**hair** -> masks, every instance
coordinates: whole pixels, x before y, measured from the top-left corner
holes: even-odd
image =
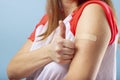
[[[42,40],[48,37],[53,31],[54,30],[58,27],[59,21],[59,20],[63,20],[65,17],[64,11],[62,9],[61,0],[47,0],[46,10],[48,18],[48,27],[46,31],[42,34],[39,36],[43,36]],[[115,9],[111,0],[100,0],[103,1],[109,5],[113,11],[114,15],[117,21],[116,12],[115,14]],[[89,0],[78,0],[78,6],[79,6]]]

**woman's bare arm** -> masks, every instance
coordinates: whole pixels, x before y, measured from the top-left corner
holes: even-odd
[[[75,42],[76,51],[74,59],[73,59],[71,64],[67,76],[66,74],[65,80],[95,80],[102,61],[106,50],[108,46],[110,40],[111,34],[109,27],[109,25],[106,19],[105,14],[103,10],[100,5],[94,4],[89,4],[84,10],[82,14],[80,19],[79,20],[76,31]]]
[[[30,40],[27,41],[24,45],[14,57],[11,61],[9,65],[8,66],[7,72],[10,79],[19,79],[24,78],[28,76],[36,70],[44,66],[52,61],[54,61],[58,63],[64,63],[62,64],[70,63],[72,58],[73,58],[74,50],[74,43],[71,41],[65,39],[65,30],[66,32],[65,26],[61,20],[59,25],[60,27],[60,31],[56,37],[55,37],[51,43],[45,46],[43,46],[35,50],[31,51],[30,50],[30,49],[32,45],[32,41]]]
[[[39,68],[42,67],[52,61],[50,58],[51,57],[47,54],[49,53],[47,47],[48,46],[45,46],[33,51],[30,51],[31,45],[32,45],[32,41],[31,40],[27,40],[27,41],[22,48],[21,48],[10,62],[8,66],[7,73],[8,73],[8,77],[11,79],[20,79],[28,76],[33,72]]]
[[[120,36],[118,39],[118,44],[120,44]]]

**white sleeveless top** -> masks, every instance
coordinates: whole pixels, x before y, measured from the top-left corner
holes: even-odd
[[[77,22],[77,18],[78,20],[84,8],[89,4],[93,3],[101,5],[105,12],[106,16],[107,19],[110,25],[111,32],[112,34],[111,38],[110,43],[107,48],[105,55],[103,59],[98,73],[97,76],[96,80],[116,80],[116,51],[118,39],[118,30],[115,22],[113,16],[113,14],[109,6],[103,2],[101,1],[89,1],[85,3],[84,4],[79,10],[75,11],[74,10],[74,15],[73,13],[66,17],[63,21],[66,27],[66,39],[70,40],[74,42],[75,36],[75,31],[73,30],[77,29],[73,27],[76,26]],[[68,70],[69,64],[63,65],[53,62],[51,62],[42,68],[38,70],[32,74],[26,79],[29,80],[63,80],[63,79],[66,74]],[[29,38],[29,39],[33,41],[33,44],[31,48],[31,51],[37,49],[50,43],[52,40],[60,30],[59,31],[59,27],[50,34],[46,39],[42,41],[37,41],[41,39],[41,37],[36,37],[39,35],[45,32],[47,28],[48,22],[47,23],[47,18],[46,14],[38,24],[33,32]],[[112,18],[111,16],[112,14]]]

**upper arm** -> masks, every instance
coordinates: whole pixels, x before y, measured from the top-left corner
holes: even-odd
[[[119,36],[118,43],[119,45],[120,43],[120,38]]]
[[[105,14],[101,6],[96,4],[89,4],[84,10],[78,22],[77,28],[76,29],[75,42],[76,50],[75,55],[71,63],[68,73],[66,77],[66,79],[73,78],[73,80],[91,80],[95,79],[95,78],[97,74],[102,60],[105,53],[106,49],[108,46],[110,40],[111,34],[108,22],[105,16]],[[83,38],[83,35],[88,37],[89,36],[85,34],[87,34],[91,35],[96,36],[96,40],[95,41],[88,38]]]

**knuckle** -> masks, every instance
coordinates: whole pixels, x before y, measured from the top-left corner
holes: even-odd
[[[62,51],[61,49],[56,49],[56,52],[60,54]]]
[[[59,62],[60,63],[62,63],[61,59]]]
[[[57,41],[57,44],[63,44],[63,39],[61,39]]]
[[[62,57],[60,56],[58,57],[57,58],[57,62],[59,63],[63,63],[64,61]]]
[[[56,53],[61,53],[62,51],[62,50],[58,45],[55,50]]]
[[[56,58],[60,60],[61,58],[61,56],[60,55],[55,56],[58,57]]]
[[[60,58],[59,60],[58,58],[57,63],[62,63],[63,62]]]

